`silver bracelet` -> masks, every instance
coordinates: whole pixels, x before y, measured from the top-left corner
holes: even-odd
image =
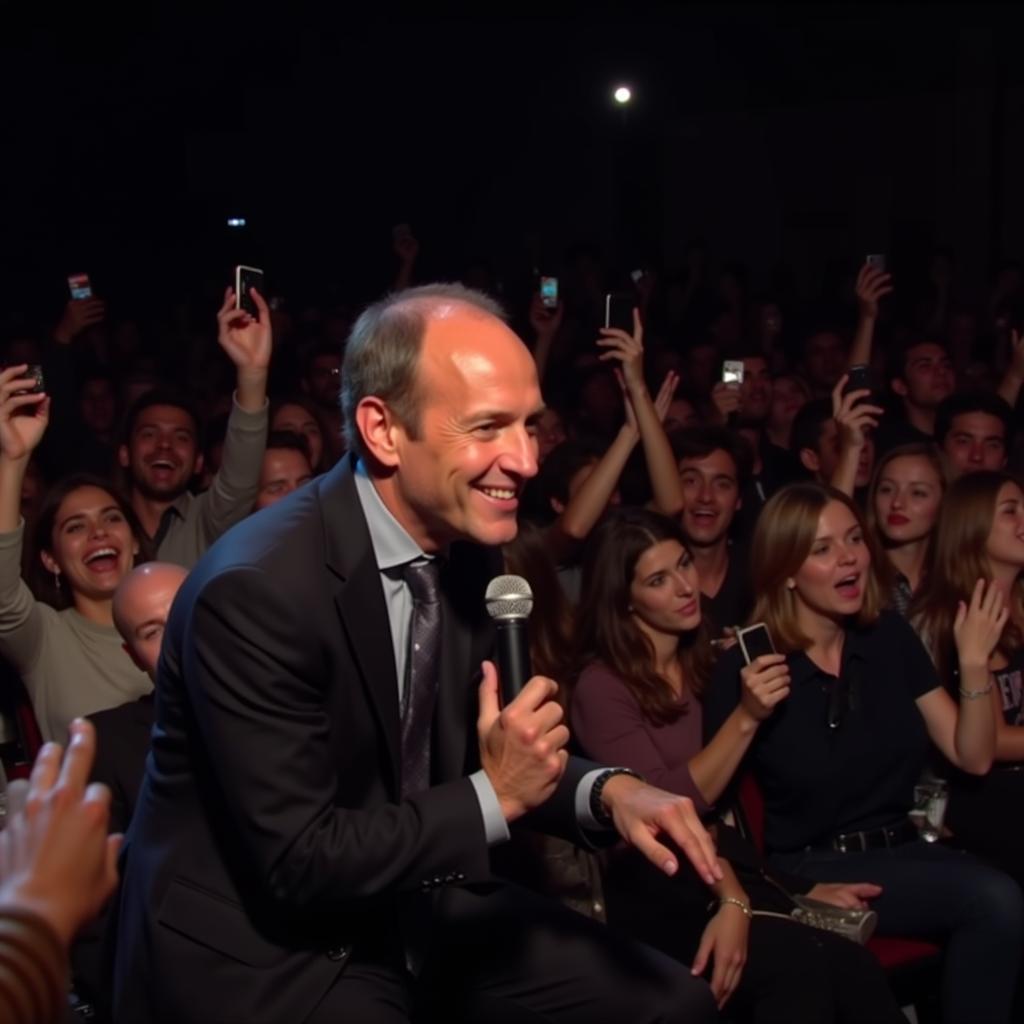
[[[990,676],[988,685],[985,689],[979,690],[967,690],[962,687],[958,687],[960,697],[964,699],[971,700],[977,699],[989,695],[993,688],[993,682]]]
[[[725,905],[733,905],[738,907],[748,918],[752,918],[752,913],[750,905],[737,897],[723,897],[718,900],[719,909]]]

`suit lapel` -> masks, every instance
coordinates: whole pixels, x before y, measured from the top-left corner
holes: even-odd
[[[349,458],[324,477],[320,490],[328,568],[338,577],[335,601],[347,642],[389,753],[393,789],[397,794],[400,775],[400,726],[397,682],[388,612],[368,530],[356,490]]]

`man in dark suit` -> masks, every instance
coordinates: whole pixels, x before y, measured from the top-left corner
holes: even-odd
[[[485,661],[478,695],[470,684],[493,642],[482,594],[501,563],[494,546],[513,538],[518,495],[536,469],[535,421],[543,408],[531,356],[486,297],[449,285],[401,293],[366,310],[355,327],[346,352],[344,407],[353,455],[335,470],[235,528],[193,569],[172,610],[160,663],[152,754],[125,850],[116,935],[114,1011],[116,1021],[244,1022],[403,1021],[427,1013],[438,996],[445,1019],[596,1021],[714,1019],[708,988],[682,967],[497,879],[490,872],[488,848],[508,838],[508,824],[529,815],[537,824],[582,842],[611,823],[671,874],[678,857],[655,837],[666,832],[709,882],[720,876],[713,848],[690,803],[628,776],[569,758],[553,681],[534,676],[515,700],[500,709],[495,668]],[[424,574],[440,583],[421,591]]]

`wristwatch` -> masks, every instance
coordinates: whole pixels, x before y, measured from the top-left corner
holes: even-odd
[[[606,770],[596,778],[590,793],[590,811],[595,820],[603,827],[609,827],[613,825],[612,815],[606,809],[602,801],[602,796],[605,786],[611,778],[621,775],[628,775],[641,781],[645,781],[641,775],[627,768],[618,767]]]

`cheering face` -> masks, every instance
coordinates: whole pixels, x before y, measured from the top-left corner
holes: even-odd
[[[722,540],[726,535],[740,504],[736,466],[730,454],[717,448],[704,458],[684,458],[679,465],[683,494],[682,527],[691,545],[710,546]]]
[[[1005,466],[1007,458],[1005,428],[1002,420],[998,417],[982,411],[961,413],[953,418],[943,443],[943,450],[956,476],[979,470],[1000,470]]]
[[[1018,572],[1024,569],[1024,493],[1017,484],[1008,482],[1002,486],[998,492],[993,519],[986,545],[986,551],[991,567],[995,570],[1005,567]]]
[[[139,546],[116,500],[106,491],[94,486],[84,486],[69,492],[58,508],[51,537],[51,551],[40,552],[45,568],[50,572],[58,571],[73,592],[95,600],[110,598],[119,582],[132,568]]]
[[[874,513],[881,533],[887,542],[896,546],[923,540],[929,536],[935,527],[943,495],[941,480],[932,463],[926,458],[919,456],[903,456],[890,460],[882,471],[874,496]]]
[[[136,418],[128,446],[121,445],[119,456],[122,467],[130,469],[133,484],[149,498],[157,500],[174,500],[184,492],[192,476],[201,471],[202,460],[198,450],[195,422],[185,409],[169,405],[154,405],[143,410]]]
[[[678,541],[670,539],[658,542],[649,548],[638,558],[629,591],[631,613],[643,632],[675,635],[696,629],[701,619],[699,581],[697,570],[689,553]]]
[[[417,373],[419,423],[413,426],[394,425],[396,467],[392,485],[396,508],[391,509],[424,550],[433,551],[458,538],[490,545],[502,544],[516,537],[516,512],[524,484],[538,471],[536,428],[543,406],[533,360],[525,346],[502,321],[474,309],[453,302],[434,310],[428,320]]]
[[[846,505],[838,501],[830,501],[821,512],[815,537],[810,553],[791,580],[801,612],[837,620],[858,613],[862,605],[868,580],[870,557],[860,524]]]

